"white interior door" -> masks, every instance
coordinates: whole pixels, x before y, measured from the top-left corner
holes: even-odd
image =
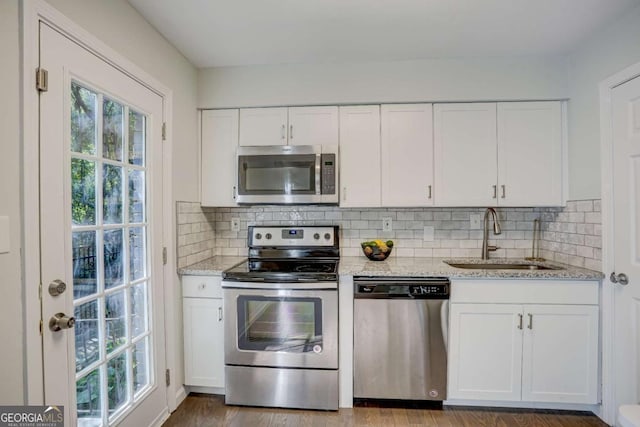
[[[617,405],[640,402],[640,382],[638,378],[640,372],[640,299],[640,76],[630,81],[613,89],[612,95],[613,154],[614,246],[614,266],[617,277],[615,287],[614,307],[615,315],[614,353],[616,374],[615,399]],[[619,275],[624,274],[628,279],[628,284],[624,285],[625,279]]]
[[[48,71],[48,90],[40,95],[40,126],[41,264],[44,378],[45,402],[64,406],[68,425],[94,426],[119,424],[127,426],[148,426],[167,413],[165,370],[162,266],[162,98],[137,82],[42,22],[40,28],[40,66]],[[53,331],[49,320],[57,313],[75,318],[75,325],[60,321],[63,330]],[[49,283],[66,283],[66,291],[56,296],[49,293]]]

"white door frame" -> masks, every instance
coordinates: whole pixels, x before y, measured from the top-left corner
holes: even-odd
[[[22,83],[21,87],[22,113],[21,121],[22,135],[22,204],[23,226],[22,245],[24,301],[25,361],[25,404],[44,405],[43,373],[42,360],[43,351],[40,331],[41,305],[39,297],[40,271],[40,245],[39,241],[40,217],[39,174],[33,171],[39,163],[39,102],[38,93],[35,89],[35,71],[39,64],[39,22],[43,21],[106,62],[157,94],[163,98],[163,121],[166,125],[166,139],[163,144],[163,245],[168,251],[167,262],[163,270],[165,305],[164,309],[165,323],[166,368],[176,373],[178,344],[176,340],[174,302],[177,298],[174,284],[175,270],[175,219],[172,182],[172,91],[146,72],[59,12],[43,0],[21,0],[20,5],[21,27],[21,67]],[[186,395],[182,385],[172,383],[167,388],[168,411],[173,411]]]
[[[636,63],[614,74],[601,82],[599,86],[600,98],[600,128],[601,150],[601,181],[602,201],[601,205],[602,217],[602,267],[606,277],[603,281],[601,310],[602,316],[602,405],[600,417],[609,424],[615,423],[617,408],[615,400],[615,373],[614,358],[615,344],[613,340],[615,324],[614,307],[614,286],[609,282],[608,273],[614,269],[614,237],[613,220],[614,216],[613,183],[613,159],[612,112],[611,107],[612,89],[640,75],[640,63]]]

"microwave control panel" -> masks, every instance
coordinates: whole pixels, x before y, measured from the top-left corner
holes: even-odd
[[[321,154],[321,194],[336,194],[336,154]]]

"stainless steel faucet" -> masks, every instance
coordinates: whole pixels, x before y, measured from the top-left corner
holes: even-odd
[[[501,231],[497,213],[494,208],[487,208],[484,215],[483,239],[482,252],[482,259],[485,260],[489,259],[488,255],[489,251],[495,251],[499,248],[496,246],[492,246],[488,245],[488,226],[489,214],[491,214],[493,221],[493,230],[495,235],[500,235]]]

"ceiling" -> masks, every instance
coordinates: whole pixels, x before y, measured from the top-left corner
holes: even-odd
[[[128,0],[143,16],[198,68],[265,64],[386,61],[434,58],[539,55],[565,55],[587,37],[640,4],[640,0],[179,0]]]

